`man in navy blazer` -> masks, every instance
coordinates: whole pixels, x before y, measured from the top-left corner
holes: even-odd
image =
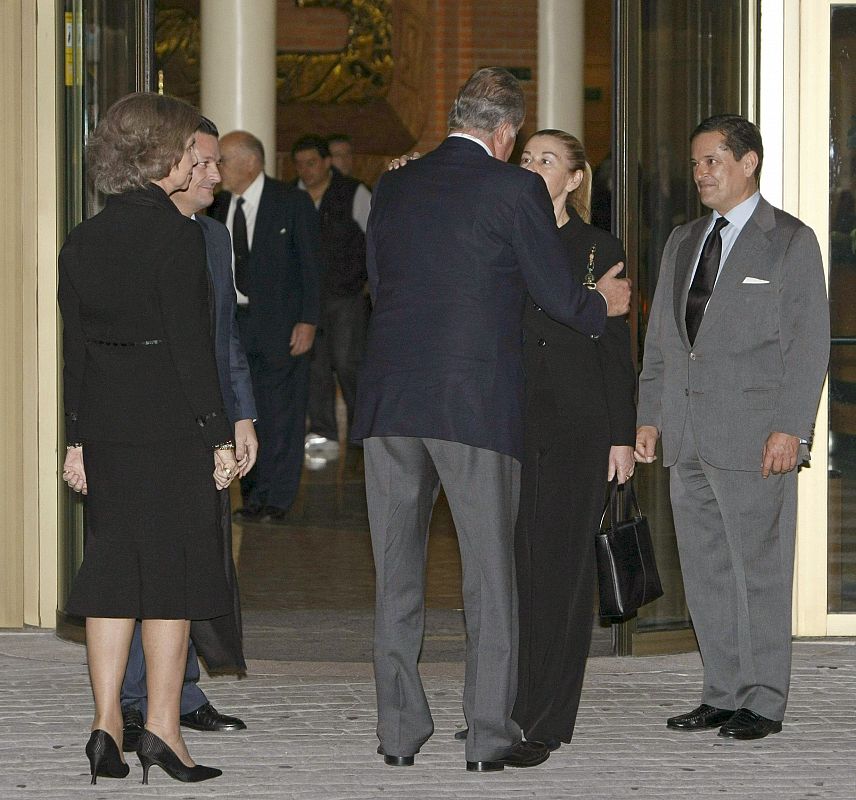
[[[195,136],[197,161],[188,190],[170,196],[174,203],[186,216],[193,217],[202,227],[206,246],[208,270],[213,297],[212,332],[219,379],[225,409],[233,426],[239,474],[245,474],[255,463],[258,446],[253,423],[256,412],[248,364],[239,339],[235,311],[235,294],[231,265],[231,244],[228,231],[222,224],[198,214],[213,202],[213,189],[220,181],[217,130],[213,123],[205,118]],[[219,713],[211,704],[197,684],[200,672],[196,650],[202,653],[209,670],[242,672],[246,670],[241,641],[240,603],[231,551],[232,547],[230,506],[228,489],[218,493],[221,504],[222,549],[228,580],[233,589],[234,611],[225,617],[192,622],[185,679],[181,695],[181,724],[197,730],[214,731],[242,730],[246,727],[241,719]],[[146,672],[138,622],[133,638],[121,694],[124,725],[123,750],[132,751],[141,734],[147,706]]]
[[[477,771],[534,766],[550,755],[544,744],[521,741],[521,731],[510,717],[516,690],[517,617],[512,546],[523,444],[522,314],[527,290],[551,317],[595,337],[603,331],[607,315],[624,315],[629,305],[629,282],[615,278],[622,265],[611,268],[593,292],[571,278],[548,192],[539,175],[506,164],[526,110],[520,84],[504,69],[479,69],[461,89],[450,113],[450,136],[433,152],[402,170],[385,174],[375,189],[368,229],[367,268],[374,305],[368,343],[359,382],[353,437],[364,442],[368,508],[376,570],[375,663],[380,749],[388,765],[409,766],[434,727],[417,668],[423,633],[426,537],[433,504],[442,483],[452,511],[461,548],[467,640],[464,710],[469,729],[466,744],[467,769]]]
[[[306,411],[309,388],[309,356],[319,315],[319,217],[307,193],[264,174],[264,149],[258,138],[244,131],[233,131],[220,140],[222,189],[209,210],[212,217],[226,224],[232,234],[240,332],[249,363],[259,414],[258,429],[260,449],[257,467],[240,480],[244,507],[235,514],[240,521],[283,523],[296,496],[303,462]]]

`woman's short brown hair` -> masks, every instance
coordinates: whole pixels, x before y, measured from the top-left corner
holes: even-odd
[[[86,155],[89,172],[97,190],[109,196],[142,187],[152,181],[164,178],[181,159],[188,140],[200,125],[202,118],[197,109],[178,99],[153,93],[132,93],[120,99],[109,108],[86,143]]]

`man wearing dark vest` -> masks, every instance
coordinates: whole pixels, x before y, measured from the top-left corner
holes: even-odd
[[[308,192],[319,212],[321,262],[323,270],[320,319],[313,348],[310,372],[309,433],[306,438],[307,451],[334,457],[339,450],[335,408],[337,379],[347,408],[348,429],[352,423],[358,369],[365,345],[366,307],[365,231],[371,203],[371,193],[362,183],[339,172],[333,165],[327,141],[319,136],[311,135],[300,138],[291,150],[298,177],[298,187]]]

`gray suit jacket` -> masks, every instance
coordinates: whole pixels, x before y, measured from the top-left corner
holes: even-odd
[[[747,471],[760,470],[764,443],[771,432],[784,432],[810,442],[821,388],[828,364],[830,337],[828,305],[821,256],[814,232],[797,219],[761,199],[755,211],[739,235],[723,267],[692,348],[688,341],[684,319],[694,259],[710,216],[675,228],[666,244],[648,325],[640,383],[637,424],[655,426],[662,435],[664,466],[672,466],[677,460],[685,424],[692,426],[700,456],[714,467]]]

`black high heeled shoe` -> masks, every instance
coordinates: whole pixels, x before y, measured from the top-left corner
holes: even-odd
[[[97,777],[124,778],[129,774],[129,767],[122,759],[116,742],[107,732],[101,729],[92,730],[90,738],[86,746],[85,751],[90,763],[91,776],[91,784],[96,785]]]
[[[152,764],[159,766],[171,777],[182,782],[199,782],[221,776],[222,770],[201,765],[190,767],[184,764],[171,748],[162,740],[146,728],[140,738],[137,753],[143,769],[143,784],[148,784],[148,772]]]

